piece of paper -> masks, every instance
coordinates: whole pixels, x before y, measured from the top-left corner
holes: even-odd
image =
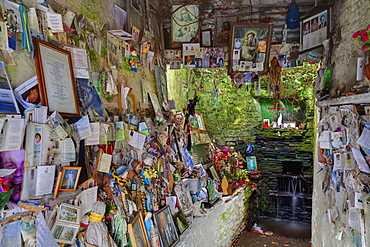
[[[156,95],[152,93],[149,93],[151,102],[153,106],[154,110],[156,113],[157,115],[159,111],[160,113],[161,109],[160,104]]]
[[[72,138],[66,138],[66,139],[62,141],[63,149],[63,162],[72,162],[76,161],[76,155],[75,146],[73,142]]]
[[[366,128],[364,128],[362,132],[360,137],[358,138],[357,143],[360,145],[370,149],[370,130]]]
[[[77,130],[78,135],[80,140],[86,139],[86,138],[91,136],[92,134],[92,133],[88,116],[82,116],[77,122],[73,124],[72,125],[75,130]]]
[[[26,109],[30,107],[35,107],[35,105],[40,105],[41,103],[39,90],[37,85],[38,81],[37,80],[37,76],[34,76],[29,79],[14,89],[14,94],[18,102],[22,105],[24,109]]]
[[[73,22],[74,16],[75,18],[75,13],[69,10],[67,10],[65,14],[64,14],[62,18],[63,20],[63,22],[66,26],[71,27],[71,26]]]
[[[97,186],[83,190],[76,198],[78,203],[78,207],[79,205],[81,209],[81,215],[85,215],[87,212],[91,211],[92,207],[94,203],[97,199],[97,196],[98,186]]]
[[[98,171],[106,173],[109,173],[112,159],[112,155],[104,153],[101,154],[101,155],[97,169]]]
[[[364,204],[363,202],[364,198],[362,193],[356,192],[355,193],[355,207],[359,209],[364,209]]]
[[[46,20],[47,26],[51,28],[52,32],[63,32],[63,25],[62,18],[61,14],[53,13],[46,13]]]
[[[51,194],[53,190],[55,171],[55,167],[54,165],[50,166],[38,166],[37,169],[37,177],[36,192],[36,196],[40,196],[44,195]]]
[[[10,118],[11,119],[7,119],[6,123],[4,125],[4,136],[3,140],[1,144],[1,151],[10,150],[17,150],[21,149],[23,142],[24,134],[24,130],[25,124],[24,119]]]
[[[91,145],[98,145],[99,143],[99,134],[100,124],[98,123],[90,123],[91,130],[92,134],[91,136],[86,138],[85,140],[85,144],[86,146]]]
[[[355,159],[360,168],[360,170],[366,173],[370,173],[370,171],[369,167],[360,150],[356,149],[357,148],[352,148],[352,152]]]
[[[135,131],[130,131],[129,136],[129,144],[134,147],[140,149],[140,150],[143,149],[144,143],[145,145],[146,136]]]
[[[1,232],[0,236],[2,237],[0,241],[0,246],[15,247],[22,246],[21,234],[20,227],[21,221],[19,220],[11,222],[10,222],[6,224],[1,228]]]
[[[66,50],[70,51],[72,58],[72,63],[74,68],[80,68],[87,69],[88,67],[88,59],[87,54],[85,49],[74,47],[64,46],[63,48]]]
[[[45,221],[45,219],[42,213],[43,212],[41,212],[37,214],[36,221],[36,227],[37,229],[36,234],[36,238],[37,246],[60,247],[59,246],[56,242]]]
[[[115,122],[116,136],[116,141],[128,140],[128,126],[125,122],[121,121],[122,122]]]
[[[128,87],[121,87],[121,101],[122,109],[127,109],[127,96],[130,90],[130,88]]]

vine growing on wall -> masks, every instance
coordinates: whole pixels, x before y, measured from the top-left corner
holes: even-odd
[[[196,106],[196,110],[202,113],[207,130],[211,132],[218,143],[223,144],[226,137],[250,136],[254,136],[255,128],[262,124],[262,116],[258,102],[255,99],[253,85],[244,85],[240,88],[236,88],[232,84],[226,69],[183,69],[179,70],[169,70],[168,77],[168,85],[171,97],[176,100],[178,111],[187,106],[188,99],[193,99],[196,94],[200,99]],[[282,75],[282,95],[291,96],[283,100],[294,106],[301,106],[303,101],[307,110],[313,110],[315,99],[313,93],[314,81],[316,74],[315,65],[306,64],[300,67],[284,69]],[[261,79],[262,88],[260,96],[271,97],[271,93],[267,89],[268,78],[265,77]]]

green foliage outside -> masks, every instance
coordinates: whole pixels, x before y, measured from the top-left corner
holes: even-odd
[[[220,144],[223,145],[228,137],[253,136],[256,128],[262,124],[262,117],[259,103],[255,99],[253,85],[244,85],[240,88],[235,88],[232,84],[230,78],[227,74],[226,69],[182,69],[178,70],[168,70],[167,76],[170,99],[175,99],[178,110],[186,107],[188,100],[193,99],[196,94],[200,99],[196,106],[196,110],[202,113],[207,130],[211,132],[216,141]],[[302,101],[306,106],[306,112],[312,112],[314,108],[315,99],[313,95],[314,81],[316,74],[314,69],[314,65],[308,64],[294,68],[284,69],[282,73],[282,87],[283,91],[280,95],[286,95],[291,97],[283,100],[294,106],[302,106]],[[273,97],[272,93],[267,90],[269,79],[267,76],[261,77],[261,97]],[[216,94],[215,86],[219,90]]]

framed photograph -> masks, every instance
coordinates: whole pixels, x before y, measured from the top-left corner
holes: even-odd
[[[71,225],[59,222],[56,222],[53,227],[51,231],[52,234],[56,242],[69,244],[73,244],[79,228],[79,224],[77,225]]]
[[[71,205],[66,203],[62,203],[60,206],[57,217],[56,221],[63,222],[69,224],[79,224],[80,222],[81,217],[80,216],[80,207]]]
[[[272,24],[253,24],[239,23],[232,26],[231,49],[229,59],[229,74],[240,71],[253,71],[263,73],[267,72],[268,66],[268,61],[270,49],[272,32]]]
[[[18,108],[18,105],[14,96],[13,92],[6,70],[5,65],[3,61],[0,61],[0,113],[13,113],[20,114],[20,112]]]
[[[190,118],[190,125],[192,129],[206,130],[204,122],[202,115],[203,114],[197,111],[195,111],[195,115],[194,116]]]
[[[131,0],[131,5],[133,9],[137,11],[141,16],[142,14],[142,10],[143,6],[142,6],[144,1],[138,0]]]
[[[131,223],[132,224],[128,224],[128,230],[131,241],[133,247],[150,246],[148,240],[148,239],[144,225],[144,224],[141,213],[137,214]]]
[[[79,177],[81,171],[81,167],[68,167],[64,166],[63,168],[62,166],[62,173],[61,177],[62,177],[59,189],[59,191],[74,191],[76,190]]]
[[[199,130],[194,129],[192,130],[191,131],[191,135],[192,145],[195,145],[201,143],[199,132]]]
[[[330,31],[329,24],[329,11],[325,10],[321,12],[304,19],[300,21],[300,30],[301,34],[300,45],[300,52],[307,51],[319,47],[323,41],[327,39]]]
[[[167,247],[175,246],[179,241],[179,236],[176,230],[175,224],[172,216],[171,213],[169,206],[168,205],[166,206],[160,210],[154,213],[154,218],[159,230],[160,235],[162,243],[162,246]]]
[[[207,30],[202,30],[201,33],[201,47],[211,47],[213,45],[212,40],[212,29],[205,29]]]
[[[189,226],[189,224],[183,212],[181,211],[180,211],[176,213],[173,218],[178,230],[179,235],[181,235]]]
[[[257,171],[257,160],[255,156],[251,156],[246,158],[247,160],[247,169],[250,171]]]
[[[197,5],[172,5],[172,13],[173,13],[171,21],[172,43],[183,43],[190,42],[193,38],[197,37],[199,26],[199,19],[198,21],[199,13],[199,9]]]
[[[39,39],[33,38],[35,50],[34,52],[36,72],[38,80],[38,85],[41,103],[43,106],[47,106],[50,113],[57,111],[65,116],[80,116],[78,100],[72,62],[70,52],[55,46]]]
[[[216,170],[214,166],[212,166],[208,169],[210,169],[211,174],[214,180],[215,179],[219,181],[220,181],[220,179]]]
[[[212,137],[210,132],[208,131],[204,131],[200,130],[199,133],[200,139],[202,143],[211,143],[212,141]]]

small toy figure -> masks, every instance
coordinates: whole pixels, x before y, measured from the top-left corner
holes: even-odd
[[[129,58],[129,60],[130,66],[132,71],[137,72],[138,68],[140,64],[139,57],[138,59],[137,53],[134,47],[132,46],[131,45],[130,50],[131,54]]]

